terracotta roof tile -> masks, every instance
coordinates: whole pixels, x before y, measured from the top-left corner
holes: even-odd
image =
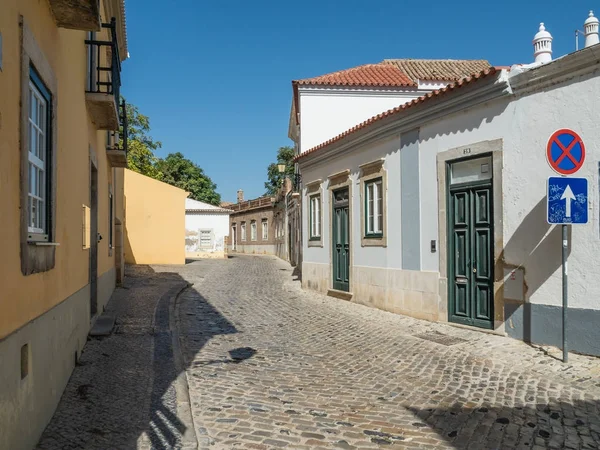
[[[374,123],[391,116],[395,115],[412,107],[456,90],[463,86],[497,73],[497,69],[493,67],[489,67],[484,70],[455,82],[441,89],[433,91],[404,104],[372,117],[335,137],[295,157],[293,161],[297,161],[313,153],[323,149],[333,144],[358,131],[368,127]]]
[[[415,83],[402,72],[398,67],[388,64],[368,64],[312,78],[294,81],[293,83],[299,85],[318,85],[341,86],[365,86],[394,87],[415,86]]]
[[[440,80],[455,81],[475,73],[485,70],[491,66],[489,62],[485,60],[444,60],[422,59],[385,59],[382,64],[395,66],[408,77],[415,82],[419,80]]]

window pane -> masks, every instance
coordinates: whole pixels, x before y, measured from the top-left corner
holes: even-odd
[[[33,155],[37,155],[38,141],[38,134],[36,129],[33,124],[30,124],[30,133],[29,146],[29,150]]]
[[[37,155],[40,160],[45,161],[45,137],[42,133],[38,133],[38,144]]]
[[[376,185],[377,189],[377,226],[376,231],[378,232],[382,232],[383,230],[383,205],[382,188],[382,184],[380,180]]]

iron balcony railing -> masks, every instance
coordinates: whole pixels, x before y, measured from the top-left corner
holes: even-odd
[[[128,130],[127,107],[126,103],[124,99],[122,99],[119,108],[119,120],[121,125],[119,131],[107,131],[108,135],[107,150],[120,150],[125,152],[125,155],[127,155],[128,149]]]
[[[110,23],[104,23],[101,27],[109,30],[109,40],[97,40],[93,33],[85,42],[88,48],[88,79],[87,92],[109,94],[114,95],[116,103],[120,100],[121,75],[121,62],[117,40],[116,25],[116,19],[112,18]]]

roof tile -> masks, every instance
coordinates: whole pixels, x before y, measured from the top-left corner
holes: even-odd
[[[410,59],[385,59],[382,64],[395,66],[412,80],[416,82],[419,80],[430,81],[434,80],[455,81],[475,73],[478,73],[490,67],[490,63],[486,60],[458,60]]]
[[[371,86],[394,87],[415,86],[415,83],[409,78],[397,67],[387,64],[368,64],[307,79],[299,80],[293,82],[302,85],[319,85],[342,86]]]
[[[450,84],[444,88],[430,92],[411,101],[374,116],[331,139],[310,149],[294,158],[294,161],[298,161],[313,153],[323,149],[362,129],[366,128],[383,119],[397,114],[410,108],[416,105],[433,99],[455,90],[480,79],[485,78],[498,72],[497,68],[489,67],[486,69]]]

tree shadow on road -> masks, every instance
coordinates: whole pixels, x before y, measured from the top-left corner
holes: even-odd
[[[179,448],[196,441],[186,390],[185,370],[210,339],[218,335],[238,333],[237,328],[175,270],[185,274],[192,270],[198,271],[195,276],[202,275],[202,269],[192,269],[193,263],[183,266],[155,270],[148,266],[128,266],[124,287],[115,291],[106,310],[117,315],[115,333],[103,339],[89,339],[62,397],[56,413],[38,443],[38,449],[73,448],[99,449],[114,448],[142,448],[165,449]],[[192,307],[182,322],[186,340],[181,358],[173,300],[178,294]],[[218,362],[239,363],[254,356],[256,351],[249,347],[230,350],[231,360]]]
[[[458,449],[517,448],[522,449],[535,448],[559,448],[592,449],[600,448],[600,401],[588,400],[573,400],[569,401],[528,402],[527,406],[485,406],[469,408],[458,402],[447,408],[432,407],[426,408],[408,407],[410,411],[422,421],[412,424],[418,427],[429,427],[435,434],[437,439],[442,439],[445,444]]]

